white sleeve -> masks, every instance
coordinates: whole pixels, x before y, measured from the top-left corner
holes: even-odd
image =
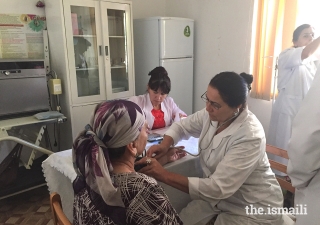
[[[280,53],[279,58],[279,63],[278,61],[279,67],[279,69],[287,69],[292,68],[297,66],[302,65],[301,55],[303,50],[303,47],[293,48],[294,47],[287,49]]]
[[[301,58],[302,52],[305,47],[298,47],[296,48],[292,47],[283,51],[279,56],[279,69],[288,69],[299,66],[305,64],[310,63],[308,62],[317,60],[317,58],[316,54],[314,54],[303,60]]]
[[[233,195],[243,184],[256,168],[264,152],[261,148],[262,144],[262,138],[243,137],[232,144],[224,157],[217,167],[214,173],[207,178],[188,177],[189,185],[189,193],[191,198],[195,200],[200,199],[211,202],[215,202],[218,200],[225,199]]]
[[[172,98],[170,98],[170,106],[172,110],[172,115],[171,115],[173,119],[174,122],[179,121],[180,121],[180,114],[185,115],[183,116],[187,116],[187,114],[179,108],[177,104],[176,104]]]
[[[293,186],[299,188],[308,186],[308,185],[311,180],[320,169],[320,106],[319,102],[320,90],[320,71],[318,66],[318,69],[312,84],[306,96],[302,102],[299,110],[293,121],[292,129],[292,133],[288,148],[289,161],[288,164],[288,175],[290,176]]]
[[[173,123],[170,127],[165,134],[173,138],[175,144],[181,140],[185,140],[192,136],[195,137],[199,137],[203,128],[203,126],[205,118],[208,118],[208,114],[205,109],[203,109],[197,112],[178,122]]]

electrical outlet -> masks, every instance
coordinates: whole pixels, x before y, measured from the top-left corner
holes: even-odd
[[[59,79],[50,79],[49,82],[49,89],[51,94],[56,95],[62,94],[61,80]]]

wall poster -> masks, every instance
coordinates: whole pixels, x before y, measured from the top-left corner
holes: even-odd
[[[44,59],[44,51],[43,34],[43,30],[46,29],[46,18],[43,16],[34,15],[30,14],[0,14],[0,59]]]

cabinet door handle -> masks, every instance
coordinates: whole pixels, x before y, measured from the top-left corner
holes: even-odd
[[[108,56],[108,46],[105,46],[105,55]]]
[[[103,46],[99,45],[99,55],[102,55],[102,47]]]

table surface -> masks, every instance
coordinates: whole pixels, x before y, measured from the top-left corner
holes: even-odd
[[[62,173],[72,181],[76,178],[76,174],[73,167],[72,162],[72,151],[70,148],[69,150],[65,150],[60,152],[54,153],[51,155],[44,161],[43,166],[45,169],[50,168],[50,167],[55,169]],[[189,152],[195,154],[198,152],[198,138],[195,138],[191,137],[187,140],[183,140],[181,141],[176,145],[181,146],[185,146],[185,149]],[[48,184],[52,183],[56,182],[52,180],[50,176],[46,176],[46,171],[44,171],[48,182]],[[146,148],[147,149],[151,146],[158,143],[154,142],[148,142]],[[181,161],[179,160],[172,163],[165,165],[168,166],[174,166],[174,165],[179,163]],[[183,158],[182,161],[184,161]]]

